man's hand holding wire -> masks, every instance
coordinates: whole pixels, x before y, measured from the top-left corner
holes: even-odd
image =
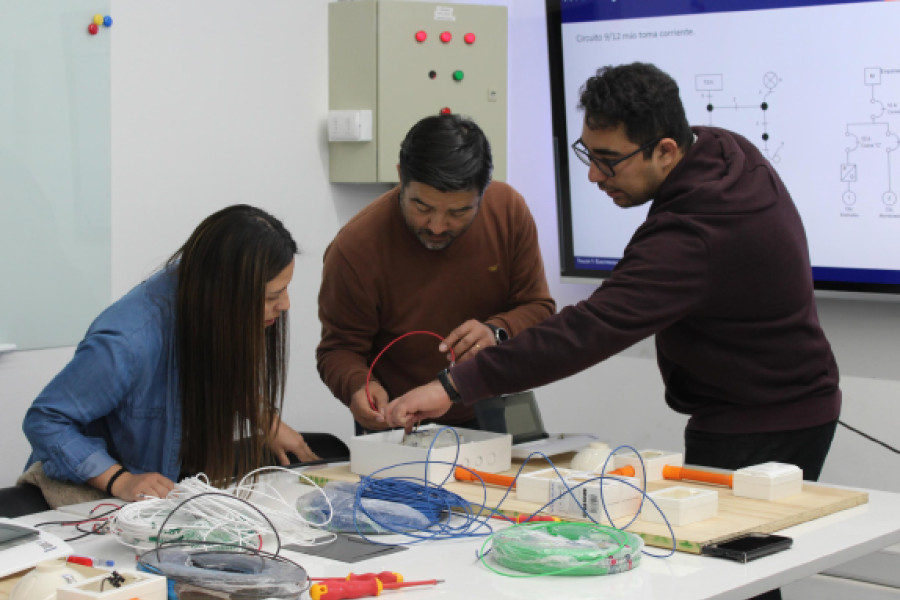
[[[365,386],[356,391],[351,398],[350,407],[351,412],[355,420],[363,427],[369,430],[382,430],[388,427],[384,420],[383,411],[384,407],[388,405],[389,399],[388,394],[380,384],[373,379],[369,383],[369,391],[376,410],[371,409]]]
[[[440,417],[448,411],[453,404],[439,381],[433,381],[425,385],[415,388],[387,405],[385,412],[387,423],[390,427],[404,427],[407,433],[411,431],[415,424],[426,419],[432,419]]]
[[[474,357],[477,353],[485,348],[496,345],[495,333],[486,324],[474,319],[470,319],[457,327],[448,335],[444,339],[439,346],[439,351],[447,353],[447,361],[453,360],[450,351],[451,347],[456,354],[456,362],[460,362]]]

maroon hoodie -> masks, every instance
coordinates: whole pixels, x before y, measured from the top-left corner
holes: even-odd
[[[452,369],[452,377],[465,402],[540,386],[581,371],[654,334],[667,403],[678,412],[692,415],[687,428],[722,433],[743,433],[799,429],[827,423],[839,417],[841,399],[836,362],[817,318],[805,231],[798,212],[781,179],[755,146],[735,133],[715,128],[695,127],[696,141],[662,184],[651,204],[646,221],[637,229],[610,278],[587,299],[526,330],[503,346],[489,348]]]

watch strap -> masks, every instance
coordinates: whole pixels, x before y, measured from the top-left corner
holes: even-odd
[[[485,323],[486,326],[491,329],[494,335],[495,343],[498,345],[508,340],[509,338],[509,334],[507,330],[503,328],[489,323]]]
[[[450,382],[448,369],[444,369],[438,374],[437,378],[443,387],[452,403],[459,403],[462,399],[460,395],[451,382]]]

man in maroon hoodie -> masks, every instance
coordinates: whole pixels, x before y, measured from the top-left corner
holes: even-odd
[[[442,372],[437,379],[402,396],[387,407],[386,418],[391,425],[405,426],[443,413],[455,403],[470,405],[481,399],[544,385],[587,368],[654,334],[658,364],[665,386],[665,400],[673,410],[690,415],[685,434],[686,463],[731,469],[771,461],[797,464],[807,480],[817,480],[832,440],[841,404],[837,365],[817,317],[806,237],[798,212],[780,177],[752,143],[735,133],[711,127],[689,127],[675,81],[653,65],[636,63],[600,69],[582,88],[581,107],[586,113],[581,137],[572,147],[588,168],[588,178],[623,209],[651,202],[646,220],[637,229],[608,280],[587,299],[526,330],[503,346],[487,348],[473,359]]]
[[[806,237],[798,212],[780,177],[753,144],[735,133],[711,127],[689,127],[675,81],[653,65],[638,63],[600,69],[582,88],[581,107],[586,113],[581,137],[572,147],[589,169],[587,177],[623,209],[651,202],[646,220],[638,227],[609,279],[586,300],[564,309],[503,345],[487,348],[472,359],[441,372],[435,381],[415,389],[387,405],[387,423],[408,428],[415,422],[442,414],[455,404],[471,405],[481,399],[540,386],[579,372],[654,334],[658,360],[668,406],[690,416],[685,432],[685,463],[731,469],[772,461],[799,465],[807,480],[817,480],[834,434],[841,403],[837,365],[817,317]],[[779,590],[760,597],[780,598]]]

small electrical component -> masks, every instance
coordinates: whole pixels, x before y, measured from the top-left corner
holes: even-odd
[[[456,437],[448,435],[439,436],[437,431],[433,430],[419,430],[413,431],[406,435],[402,441],[403,446],[419,448],[443,448],[457,445]],[[460,444],[465,443],[465,437],[460,434],[459,439]]]

